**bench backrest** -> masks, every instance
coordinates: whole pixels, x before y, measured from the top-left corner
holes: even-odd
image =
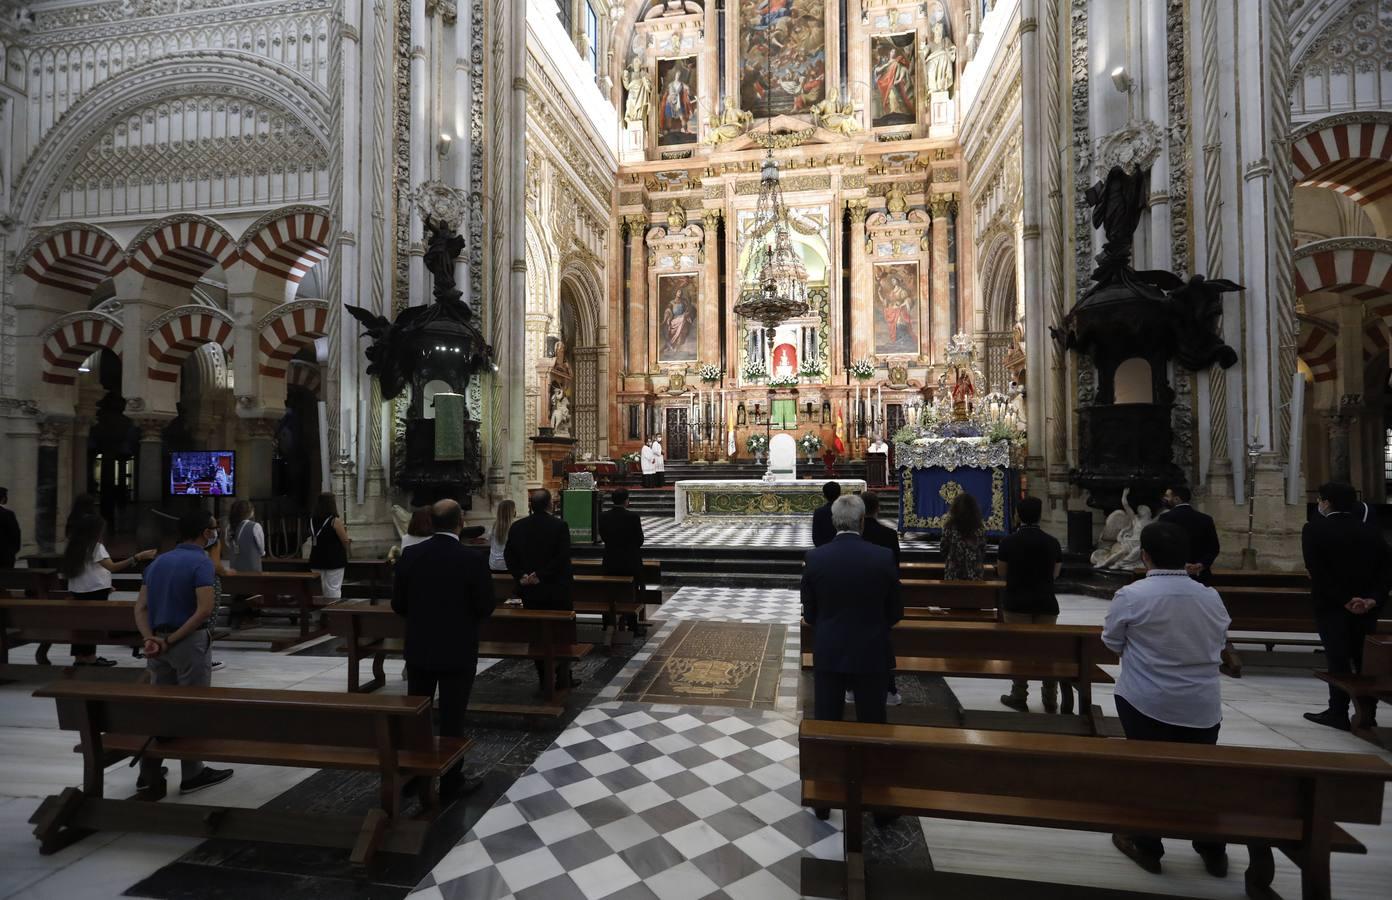
[[[0,598],[0,626],[28,631],[33,630],[76,630],[98,632],[137,632],[134,616],[135,601],[110,600],[98,603],[70,599],[44,598]]]
[[[306,591],[312,594],[318,594],[321,589],[319,575],[309,572],[264,572],[258,573],[251,572],[220,575],[223,592],[228,594],[245,595],[259,594],[263,596],[299,596]]]
[[[1361,674],[1371,676],[1387,676],[1392,675],[1392,636],[1386,635],[1370,635],[1365,640],[1362,669]]]
[[[479,623],[479,640],[503,642],[526,642],[557,646],[577,643],[575,613],[566,611],[534,610],[499,608],[488,618]],[[356,630],[357,637],[368,640],[403,639],[406,632],[404,619],[387,606],[369,604],[359,601],[342,601],[323,608],[330,632],[339,638],[350,639]]]
[[[67,681],[48,684],[36,691],[34,696],[56,699],[60,729],[83,731],[89,721],[96,732],[180,738],[246,740],[283,744],[308,744],[361,749],[382,747],[384,742],[403,750],[427,750],[433,748],[429,698],[232,688],[194,687]]]
[[[629,576],[577,574],[573,576],[570,597],[572,602],[628,602],[636,599],[635,581]],[[510,574],[496,572],[492,574],[495,598],[500,601],[520,596],[518,585]]]
[[[953,581],[909,579],[900,581],[901,598],[906,607],[932,607],[963,610],[987,610],[999,608],[1001,596],[1005,586],[1003,581]]]
[[[801,777],[806,780],[1056,801],[1083,800],[1145,811],[1165,810],[1191,814],[1221,814],[1301,819],[1309,811],[1315,786],[1326,795],[1336,821],[1377,825],[1382,820],[1383,783],[1392,779],[1392,766],[1371,754],[1332,753],[1099,739],[1087,737],[803,720],[799,740]]]
[[[48,594],[57,584],[58,577],[56,569],[46,568],[25,568],[23,569],[0,569],[0,591],[15,591],[32,592],[38,595]]]
[[[654,585],[661,581],[661,562],[652,560],[643,560],[640,578],[647,584]],[[589,558],[585,559],[572,559],[573,570],[577,574],[602,574],[602,560],[597,558]]]
[[[990,660],[1017,662],[1055,661],[1060,663],[1077,660],[1080,664],[1115,663],[1116,657],[1101,642],[1101,628],[1090,626],[1041,625],[1009,625],[990,622],[945,622],[915,619],[901,621],[892,628],[891,637],[896,656],[903,657]],[[815,640],[815,629],[803,622],[803,647],[813,647]]]

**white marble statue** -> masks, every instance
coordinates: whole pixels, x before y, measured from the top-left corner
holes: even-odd
[[[641,60],[635,57],[623,78],[623,84],[628,93],[624,116],[625,126],[640,125],[645,123],[651,100],[652,82],[646,67],[642,65]]]
[[[569,400],[559,388],[554,388],[552,395],[551,427],[555,436],[566,437],[570,435],[572,419]]]
[[[818,126],[845,136],[850,136],[860,131],[861,127],[856,115],[854,104],[849,100],[844,103],[840,103],[837,89],[833,86],[828,88],[826,97],[812,107],[813,118]]]
[[[1103,539],[1114,523],[1121,526],[1116,533],[1115,544],[1108,548],[1100,547],[1092,554],[1091,561],[1094,568],[1106,570],[1131,571],[1141,566],[1141,551],[1140,536],[1143,529],[1153,521],[1151,508],[1143,503],[1133,510],[1129,504],[1129,487],[1122,495],[1122,510],[1114,511],[1108,518],[1103,531]]]
[[[940,21],[933,24],[931,40],[925,40],[921,46],[925,76],[925,83],[929,92],[951,92],[955,86],[957,49],[954,43],[946,37],[945,25]]]

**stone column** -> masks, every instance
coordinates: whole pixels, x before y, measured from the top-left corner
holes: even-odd
[[[718,228],[722,215],[720,210],[708,209],[703,212],[704,239],[703,244],[703,279],[700,308],[699,359],[701,363],[719,364],[720,319],[719,312],[723,299],[721,295],[719,281],[719,256],[721,249],[718,237]]]
[[[851,322],[842,326],[850,329],[852,362],[873,354],[874,342],[872,280],[866,245],[866,219],[868,211],[868,202],[864,199],[853,199],[845,202],[850,216],[851,266]],[[833,349],[841,347],[840,335],[833,336]]]
[[[650,366],[648,339],[649,332],[647,308],[648,266],[646,239],[649,218],[644,214],[625,217],[632,238],[631,244],[630,279],[628,298],[630,328],[629,337],[629,362],[631,373],[648,373]]]
[[[35,518],[35,539],[41,552],[50,553],[55,551],[57,544],[57,528],[60,482],[64,480],[60,473],[60,445],[63,439],[70,431],[70,420],[65,417],[48,416],[40,420],[36,460],[37,464],[34,474],[36,495]]]
[[[1369,487],[1361,476],[1366,469],[1366,456],[1373,451],[1381,453],[1381,447],[1366,447],[1360,422],[1363,405],[1364,380],[1363,347],[1363,305],[1358,301],[1342,300],[1337,310],[1338,333],[1336,339],[1336,365],[1335,418],[1341,431],[1338,439],[1343,459],[1343,468],[1334,478],[1351,483],[1360,490],[1367,491]],[[1331,432],[1331,470],[1335,468],[1337,455],[1333,429]]]
[[[0,456],[0,483],[9,488],[9,506],[15,513],[20,525],[22,542],[20,555],[26,555],[36,551],[35,525],[37,502],[32,461],[37,455],[38,422],[35,416],[36,409],[32,404],[8,398],[0,398],[0,433],[4,434]]]
[[[143,503],[160,503],[166,492],[164,481],[162,431],[172,422],[172,417],[156,416],[144,416],[133,419],[140,432],[140,438],[136,464],[137,500]]]
[[[244,417],[238,419],[238,428],[236,441],[237,461],[235,493],[238,498],[254,500],[269,499],[273,494],[272,472],[274,455],[274,438],[278,422],[276,418],[262,417]]]
[[[930,200],[931,226],[931,291],[930,295],[931,351],[930,358],[933,363],[942,364],[945,360],[945,353],[952,336],[951,322],[952,316],[948,264],[948,231],[951,226],[950,208],[953,198],[951,194],[933,194]]]

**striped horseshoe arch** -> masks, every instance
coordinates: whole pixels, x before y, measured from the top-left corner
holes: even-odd
[[[229,314],[213,308],[199,305],[190,305],[172,309],[155,320],[148,331],[148,375],[152,380],[177,383],[183,361],[200,345],[211,342],[220,345],[229,357],[232,353],[231,340],[233,321]]]
[[[309,271],[329,256],[328,244],[332,231],[331,219],[323,213],[316,210],[290,213],[270,221],[260,227],[242,244],[239,255],[254,267],[293,284],[298,284]]]
[[[42,380],[50,384],[71,385],[76,383],[81,365],[93,354],[102,349],[108,349],[119,353],[119,344],[123,331],[122,322],[111,316],[97,312],[80,312],[59,319],[45,334],[42,350],[43,360]]]
[[[1307,244],[1297,250],[1295,256],[1295,277],[1297,296],[1320,291],[1344,293],[1362,300],[1372,300],[1392,294],[1392,240],[1369,238],[1336,238]]]
[[[124,268],[126,261],[121,249],[111,237],[104,232],[91,226],[74,224],[58,226],[40,239],[29,253],[23,271],[31,279],[40,284],[87,296],[106,279],[115,275]]]
[[[157,226],[138,237],[129,252],[130,267],[151,279],[174,285],[184,290],[191,290],[214,264],[226,268],[237,260],[236,246],[226,233],[213,224],[197,219],[183,219]]]
[[[1309,368],[1315,383],[1334,380],[1337,374],[1337,341],[1333,332],[1319,323],[1302,318],[1298,346],[1298,356]]]
[[[301,360],[290,360],[286,374],[287,385],[293,385],[303,388],[317,398],[322,399],[322,376],[319,364]]]
[[[1372,203],[1392,195],[1392,115],[1369,114],[1368,120],[1324,124],[1316,122],[1298,132],[1292,146],[1292,159],[1298,184],[1332,189],[1361,204]]]
[[[327,335],[328,302],[324,300],[305,300],[290,303],[263,319],[258,329],[261,358],[259,369],[261,374],[273,377],[283,377],[292,358],[316,339]]]

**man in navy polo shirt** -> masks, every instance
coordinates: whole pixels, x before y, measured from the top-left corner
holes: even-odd
[[[147,569],[135,609],[136,626],[145,640],[143,649],[153,684],[207,687],[211,681],[211,619],[214,612],[214,566],[206,548],[217,541],[217,520],[204,508],[187,511],[179,520],[180,543],[172,550],[157,557]],[[183,760],[180,794],[190,794],[231,778],[234,770],[206,768],[201,761]],[[143,792],[155,790],[162,795],[165,771],[158,758],[143,757],[137,789]]]

